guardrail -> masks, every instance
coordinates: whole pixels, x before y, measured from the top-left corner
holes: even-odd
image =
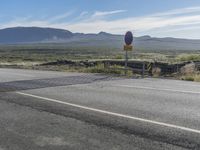
[[[194,62],[195,64],[196,70],[199,71],[200,71],[200,62]]]
[[[161,74],[167,74],[178,73],[180,72],[182,67],[186,65],[191,63],[191,62],[187,62],[172,64],[160,62],[153,62],[143,61],[145,62],[139,61],[129,61],[127,65],[134,73],[141,73],[142,76],[147,75],[152,75],[152,70],[155,68],[160,68],[161,70]],[[108,65],[118,65],[123,66],[124,64],[124,62],[123,61],[109,60],[105,60],[107,61],[102,61],[102,63],[106,63]],[[198,71],[200,71],[200,62],[193,62],[195,65]]]
[[[158,62],[142,61],[130,60],[127,64],[128,70],[130,70],[134,72],[135,73],[140,73],[142,76],[147,75],[152,75],[152,70],[155,68],[160,68],[161,70],[161,75],[167,74],[178,73],[180,72],[182,67],[186,65],[191,63],[191,61],[189,62],[185,62],[173,64],[166,63],[162,62]],[[60,61],[53,62],[47,63],[42,65],[54,65],[63,64],[78,65],[80,64],[87,67],[91,67],[96,65],[99,63],[103,63],[106,69],[107,67],[114,65],[118,65],[123,67],[125,64],[126,63],[122,60],[105,60],[87,61],[79,61],[81,62],[73,61],[64,60]],[[200,71],[200,61],[194,61],[193,63],[195,64],[196,70]],[[124,68],[119,68],[120,70],[124,70]]]

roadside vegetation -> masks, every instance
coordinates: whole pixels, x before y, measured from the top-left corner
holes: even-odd
[[[189,63],[191,64],[188,64],[181,68],[180,75],[181,73],[180,78],[181,80],[192,81],[200,82],[200,73],[198,70],[197,71],[194,63]]]
[[[54,71],[71,72],[89,73],[95,73],[106,74],[110,74],[120,76],[124,76],[125,73],[124,68],[123,66],[117,65],[109,65],[109,67],[102,63],[97,63],[92,66],[74,65],[68,65],[70,64],[62,65],[44,65],[26,66],[21,66],[22,68],[27,69],[44,70]],[[133,76],[133,74],[131,70],[128,70],[127,73],[127,77],[129,77]]]
[[[200,82],[200,73],[196,73],[198,74],[185,75],[181,77],[181,80],[191,81]]]
[[[200,61],[200,54],[181,54],[177,56],[176,59],[180,61]]]
[[[113,60],[124,61],[124,51],[117,49],[109,48],[87,47],[68,47],[54,44],[50,45],[41,45],[18,45],[0,46],[0,67],[11,67],[33,69],[49,70],[62,71],[75,72],[98,73],[111,74],[120,75],[124,75],[124,66],[116,65],[105,66],[105,64],[101,63],[95,63],[92,65],[84,65],[81,61],[92,61],[97,62],[103,60]],[[200,61],[200,51],[169,51],[149,50],[151,51],[139,50],[138,49],[128,54],[130,60],[153,62],[160,62],[172,64],[184,62]],[[195,70],[193,71],[182,71],[178,74],[170,75],[172,77],[183,80],[196,81],[200,81],[200,73]],[[152,69],[152,76],[157,77],[163,76],[161,68],[157,67]],[[76,63],[70,64],[71,63],[60,64],[59,61],[72,61]],[[127,72],[128,76],[133,76],[132,70]],[[182,68],[187,68],[194,69],[190,65]],[[54,64],[44,65],[52,62],[59,62]]]
[[[91,67],[85,68],[83,72],[94,73],[100,73],[109,74],[124,75],[124,67],[122,66],[116,65],[112,65],[108,67],[107,67],[103,64],[101,63],[96,65],[93,67]],[[127,72],[127,76],[132,77],[130,76],[134,76],[133,75],[132,71],[128,70]]]
[[[49,62],[59,60],[84,60],[89,59],[87,60],[94,59],[124,59],[124,51],[121,49],[117,48],[113,48],[91,47],[71,47],[64,45],[51,44],[47,45],[40,44],[38,45],[8,45],[6,46],[0,45],[0,62]],[[174,63],[172,62],[195,60],[200,60],[200,51],[177,51],[161,50],[163,51],[155,50],[149,50],[137,49],[135,50],[128,55],[130,59],[145,60],[158,61],[167,62]]]

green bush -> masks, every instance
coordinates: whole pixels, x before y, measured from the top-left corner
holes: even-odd
[[[181,77],[182,80],[191,81],[193,81],[200,82],[200,74],[194,74],[190,75],[186,75]]]
[[[192,76],[185,76],[181,78],[183,79],[182,80],[190,81],[194,81],[194,77]]]
[[[123,56],[121,55],[117,55],[116,54],[115,59],[123,59]]]
[[[200,54],[182,54],[178,56],[177,55],[177,59],[180,61],[200,61]]]
[[[120,75],[124,75],[124,70],[122,66],[117,65],[113,65],[109,67],[105,67],[103,63],[100,63],[93,67],[89,67],[84,70],[84,72],[93,73],[98,73],[113,74]],[[132,76],[132,71],[128,71],[127,74],[127,76]]]

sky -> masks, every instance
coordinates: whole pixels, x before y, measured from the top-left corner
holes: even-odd
[[[58,28],[69,30],[73,32],[90,33],[97,33],[102,31],[115,34],[123,34],[127,31],[132,31],[135,36],[149,35],[155,37],[172,37],[183,38],[200,39],[200,0],[0,0],[0,29],[11,27],[21,26],[28,27],[32,26]]]

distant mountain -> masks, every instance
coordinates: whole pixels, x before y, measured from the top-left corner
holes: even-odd
[[[50,28],[28,27],[16,27],[12,28],[0,29],[0,44],[19,44],[42,43],[54,43],[58,44],[60,43],[65,44],[69,46],[77,46],[81,47],[82,46],[87,47],[94,46],[92,47],[114,48],[121,49],[124,43],[124,36],[122,35],[114,35],[109,33],[103,32],[96,34],[73,33],[67,30],[58,29]],[[147,35],[147,36],[138,37],[134,37],[134,45],[136,49],[155,50],[200,50],[200,40],[181,39],[173,38],[157,38],[151,37]]]
[[[69,31],[65,30],[48,28],[30,27],[17,27],[13,28],[8,28],[0,30],[0,43],[6,44],[24,43],[33,43],[38,42],[53,41],[61,39],[67,39],[72,37],[73,35],[74,34]]]

